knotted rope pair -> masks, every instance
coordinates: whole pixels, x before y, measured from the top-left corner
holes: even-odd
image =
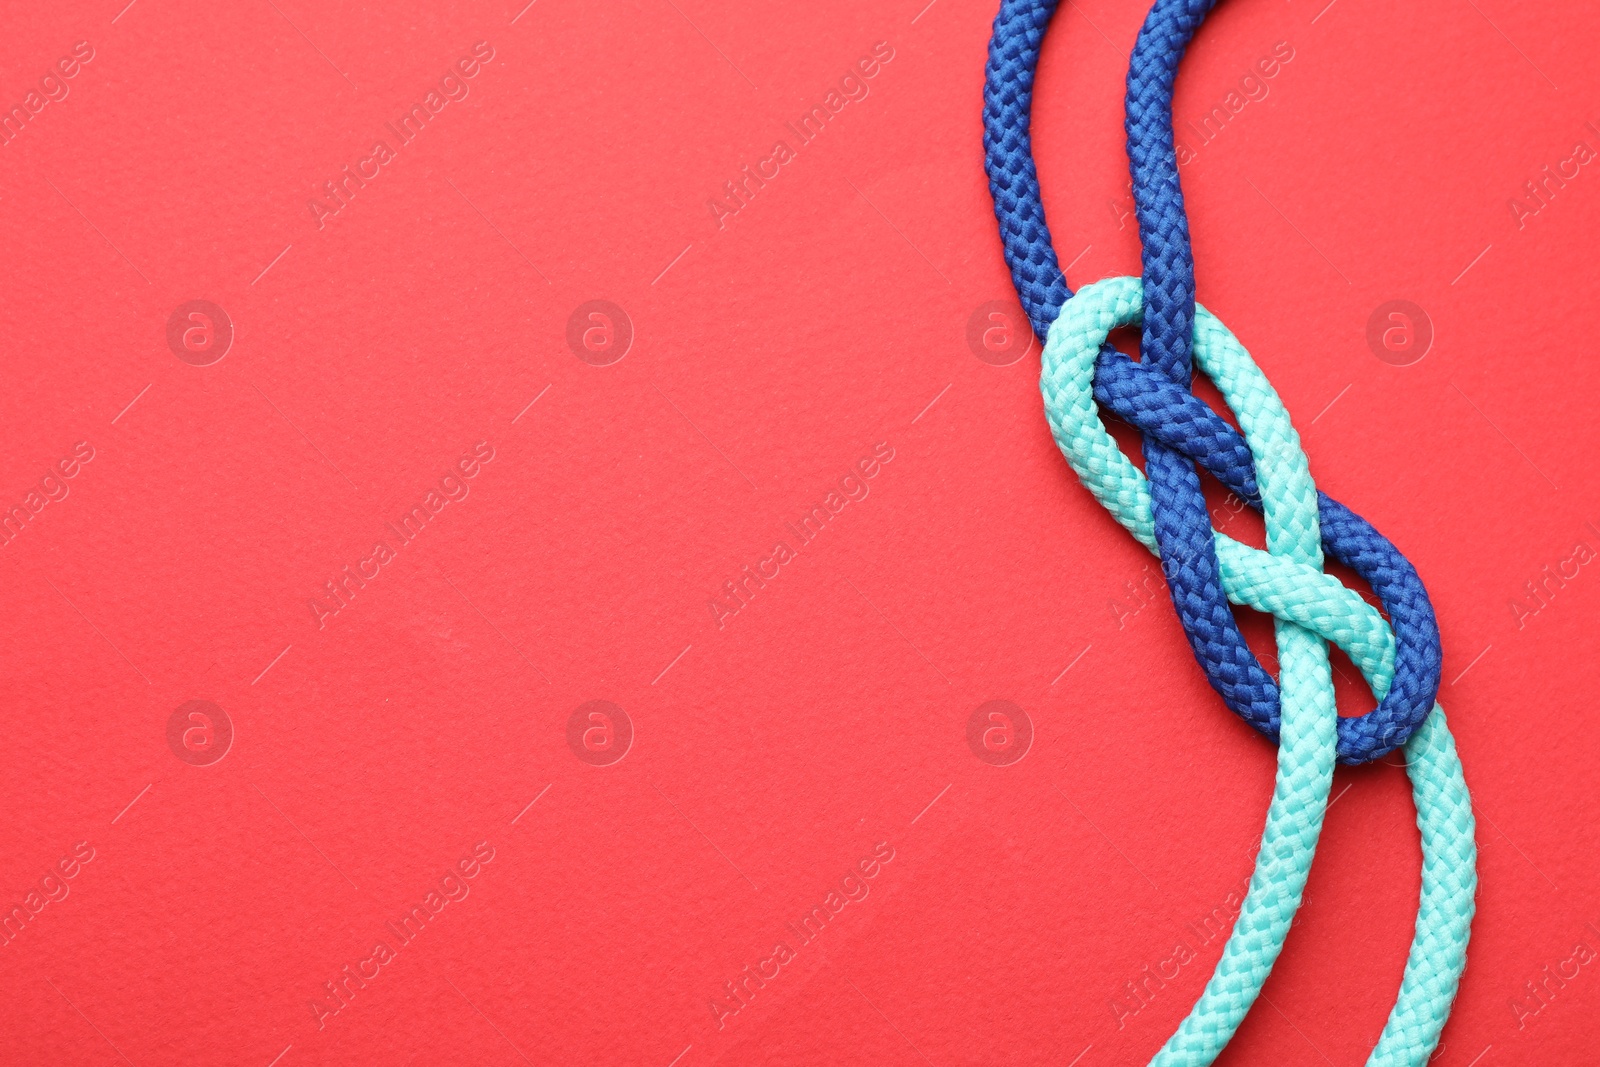
[[[1222,484],[1259,511],[1261,504],[1247,444],[1231,426],[1189,391],[1189,326],[1193,318],[1193,273],[1171,129],[1170,96],[1183,49],[1210,4],[1200,3],[1201,13],[1173,27],[1168,5],[1158,4],[1140,38],[1129,78],[1128,127],[1136,203],[1151,300],[1140,364],[1108,345],[1101,347],[1094,394],[1104,408],[1144,432],[1147,470],[1155,487],[1155,518],[1162,565],[1185,631],[1213,686],[1245,721],[1276,741],[1280,714],[1277,686],[1245,644],[1220,585],[1206,506],[1191,459],[1212,472]],[[1039,48],[1055,2],[1003,3],[991,44],[985,115],[986,159],[1009,264],[1024,308],[1041,339],[1070,294],[1050,240],[1031,151],[1028,116]],[[1394,622],[1398,662],[1395,683],[1372,712],[1339,722],[1340,762],[1362,764],[1402,745],[1429,712],[1438,686],[1441,660],[1437,627],[1426,592],[1410,563],[1369,523],[1325,494],[1317,494],[1318,520],[1329,555],[1351,567],[1371,586]]]
[[[1398,999],[1369,1064],[1422,1064],[1434,1048],[1460,980],[1476,885],[1472,807],[1442,712],[1434,703],[1440,668],[1438,632],[1426,593],[1411,564],[1371,525],[1315,488],[1287,412],[1263,375],[1227,329],[1194,302],[1193,268],[1172,132],[1171,95],[1182,54],[1215,0],[1157,0],[1141,32],[1129,66],[1127,131],[1145,268],[1143,281],[1109,278],[1072,297],[1049,239],[1032,156],[1029,122],[1035,66],[1055,0],[1003,0],[990,46],[985,113],[986,161],[1007,257],[1023,305],[1045,343],[1041,383],[1055,440],[1085,485],[1134,536],[1160,556],[1180,621],[1212,685],[1242,718],[1280,744],[1276,787],[1250,891],[1207,991],[1154,1062],[1208,1065],[1230,1038],[1266,980],[1300,901],[1325,810],[1334,762],[1364,763],[1404,743],[1423,837],[1423,884],[1415,936]],[[1268,551],[1249,548],[1211,530],[1195,462],[1264,514]],[[1354,719],[1337,716],[1324,640],[1347,651],[1379,699],[1376,709]],[[1274,614],[1281,672],[1276,684],[1243,642],[1228,601]],[[1100,419],[1097,404],[1143,433],[1148,481],[1119,450]],[[1217,385],[1244,432],[1242,436],[1188,390],[1192,357]],[[1356,571],[1376,592],[1392,623],[1322,570],[1323,549]],[[1142,324],[1141,363],[1104,343],[1112,328]]]

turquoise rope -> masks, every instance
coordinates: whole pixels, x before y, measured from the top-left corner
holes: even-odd
[[[1193,334],[1195,360],[1232,408],[1250,447],[1261,490],[1268,545],[1265,553],[1213,531],[1223,584],[1231,602],[1273,614],[1279,651],[1282,725],[1274,792],[1250,887],[1214,974],[1191,1012],[1151,1063],[1163,1067],[1209,1065],[1225,1046],[1261,991],[1299,906],[1324,817],[1335,762],[1337,717],[1325,640],[1343,648],[1381,701],[1394,676],[1394,638],[1379,612],[1323,571],[1315,486],[1299,438],[1280,399],[1248,353],[1219,320],[1197,304]],[[1422,884],[1414,937],[1396,1002],[1368,1062],[1373,1067],[1422,1067],[1435,1048],[1459,985],[1475,906],[1476,851],[1471,801],[1442,708],[1437,705],[1404,748],[1423,842]],[[1148,482],[1109,436],[1092,397],[1096,356],[1112,329],[1142,322],[1141,281],[1120,276],[1089,285],[1064,304],[1043,350],[1041,386],[1054,439],[1082,482],[1119,523],[1152,552],[1158,553]]]

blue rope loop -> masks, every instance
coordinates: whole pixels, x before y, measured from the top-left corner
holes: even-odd
[[[1126,122],[1144,269],[1145,305],[1140,363],[1106,344],[1097,358],[1093,394],[1099,406],[1141,431],[1164,576],[1193,653],[1211,684],[1236,714],[1276,743],[1281,725],[1280,688],[1243,640],[1222,584],[1196,463],[1259,512],[1262,506],[1249,446],[1237,431],[1189,390],[1194,302],[1193,262],[1172,134],[1171,101],[1179,61],[1215,0],[1158,0],[1138,37],[1129,72]],[[1032,152],[1030,117],[1038,55],[1058,0],[1002,0],[990,44],[984,95],[985,162],[1008,265],[1023,308],[1042,340],[1071,294],[1051,241]],[[1374,761],[1404,744],[1428,716],[1439,687],[1442,658],[1437,624],[1428,595],[1414,568],[1390,541],[1359,515],[1319,491],[1317,507],[1326,554],[1353,569],[1374,590],[1390,620],[1396,641],[1395,681],[1374,709],[1338,721],[1338,760],[1349,765]]]

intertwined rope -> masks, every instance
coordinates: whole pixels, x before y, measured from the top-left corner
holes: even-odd
[[[1007,258],[1022,304],[1045,342],[1041,383],[1055,440],[1087,488],[1135,537],[1159,555],[1181,623],[1211,683],[1239,715],[1280,744],[1275,792],[1249,893],[1207,990],[1153,1063],[1209,1064],[1232,1037],[1274,964],[1301,899],[1323,820],[1335,760],[1363,763],[1404,743],[1423,842],[1423,876],[1416,931],[1398,999],[1368,1063],[1421,1065],[1435,1048],[1464,968],[1476,883],[1472,806],[1442,710],[1434,704],[1441,660],[1436,622],[1424,588],[1408,560],[1366,521],[1315,489],[1294,428],[1276,393],[1230,332],[1194,302],[1193,263],[1172,135],[1171,96],[1183,51],[1216,0],[1156,0],[1130,59],[1126,126],[1144,260],[1144,279],[1108,279],[1072,296],[1051,245],[1039,191],[1028,126],[1036,64],[1054,0],[1003,0],[991,43],[984,111],[986,159]],[[1267,551],[1241,545],[1211,529],[1195,462],[1264,514]],[[1324,641],[1339,643],[1362,671],[1379,702],[1361,717],[1338,717]],[[1229,601],[1274,614],[1281,670],[1274,682],[1239,635]],[[1104,409],[1142,431],[1148,479],[1122,454],[1100,420]],[[1389,620],[1322,571],[1323,551],[1351,565],[1379,596]],[[1187,388],[1194,361],[1219,387],[1244,432],[1236,432]],[[1134,362],[1105,343],[1110,329],[1142,324],[1141,362]]]
[[[1136,45],[1129,76],[1128,129],[1136,204],[1153,316],[1146,323],[1142,363],[1104,345],[1095,377],[1096,398],[1106,409],[1141,430],[1155,491],[1155,518],[1163,569],[1191,646],[1213,686],[1246,722],[1276,740],[1280,713],[1278,687],[1247,646],[1228,607],[1209,542],[1209,520],[1193,461],[1252,506],[1260,507],[1249,449],[1236,430],[1190,392],[1187,335],[1193,312],[1193,268],[1172,135],[1170,102],[1178,61],[1210,2],[1157,3]],[[1023,307],[1041,338],[1070,294],[1046,226],[1029,131],[1034,71],[1055,0],[1003,2],[990,45],[984,108],[986,163],[1007,259]],[[1396,630],[1396,682],[1371,712],[1339,720],[1339,761],[1366,763],[1400,746],[1426,717],[1437,693],[1442,659],[1436,621],[1425,589],[1409,561],[1378,530],[1333,498],[1318,494],[1323,546],[1331,557],[1355,569],[1379,597]]]
[[[1275,615],[1284,709],[1274,793],[1252,881],[1238,919],[1206,991],[1152,1064],[1208,1065],[1226,1044],[1253,1003],[1275,962],[1300,903],[1321,828],[1334,766],[1337,716],[1325,640],[1343,648],[1377,695],[1390,687],[1395,661],[1394,638],[1378,611],[1320,569],[1314,487],[1297,434],[1272,386],[1225,326],[1200,307],[1193,330],[1193,355],[1235,413],[1253,453],[1267,531],[1266,552],[1211,532],[1226,594],[1233,602]],[[1387,1066],[1425,1064],[1448,1016],[1464,963],[1476,888],[1472,806],[1442,709],[1438,705],[1404,747],[1423,839],[1423,879],[1416,931],[1397,1002],[1369,1064]],[[1138,279],[1112,278],[1084,288],[1062,308],[1043,350],[1041,385],[1055,441],[1087,489],[1134,537],[1156,551],[1150,484],[1110,437],[1094,398],[1093,376],[1099,349],[1113,328],[1141,322],[1143,303]]]

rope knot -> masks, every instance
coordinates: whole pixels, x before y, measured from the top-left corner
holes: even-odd
[[[1337,720],[1338,758],[1347,764],[1373,761],[1405,743],[1430,712],[1436,696],[1442,658],[1431,604],[1414,567],[1367,521],[1315,489],[1296,431],[1275,391],[1237,339],[1211,313],[1196,305],[1192,328],[1193,358],[1222,392],[1245,432],[1237,431],[1181,384],[1105,344],[1112,328],[1143,324],[1143,292],[1137,279],[1113,278],[1089,286],[1064,305],[1044,348],[1041,385],[1055,439],[1075,471],[1117,520],[1162,560],[1163,572],[1176,592],[1197,591],[1198,596],[1174,596],[1194,653],[1231,707],[1260,732],[1277,741],[1282,722],[1280,686],[1245,647],[1229,612],[1214,607],[1224,599],[1274,615],[1341,647],[1362,672],[1378,701],[1367,714]],[[1181,536],[1158,537],[1150,482],[1118,449],[1099,416],[1102,408],[1124,419],[1155,442],[1211,470],[1229,489],[1264,512],[1268,551],[1251,548],[1214,531],[1203,505],[1180,514]],[[1352,568],[1374,589],[1390,620],[1322,569],[1323,551]]]

